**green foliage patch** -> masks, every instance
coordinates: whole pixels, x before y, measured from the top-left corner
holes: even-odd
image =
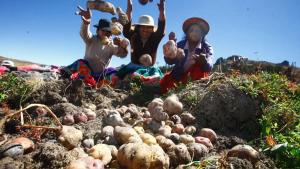
[[[278,74],[261,72],[263,73],[251,75],[245,75],[232,77],[233,84],[250,95],[255,99],[259,99],[263,114],[260,120],[260,124],[262,129],[260,138],[258,142],[263,151],[274,159],[278,167],[285,168],[295,168],[299,167],[300,161],[300,89],[300,85],[289,81],[286,76]]]

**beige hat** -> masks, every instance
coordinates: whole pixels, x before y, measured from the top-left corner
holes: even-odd
[[[137,25],[147,26],[151,26],[155,27],[154,20],[150,15],[144,15],[140,16],[138,23],[134,24]]]
[[[196,17],[192,17],[192,18],[187,19],[183,24],[182,28],[185,33],[187,33],[188,30],[191,25],[196,24],[200,26],[206,36],[207,32],[208,33],[210,28],[208,23],[204,19]]]

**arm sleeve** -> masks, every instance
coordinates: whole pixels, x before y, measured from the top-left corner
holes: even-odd
[[[121,58],[125,58],[127,56],[128,52],[128,46],[127,48],[123,48],[116,45],[112,44],[112,48],[111,46],[113,54],[114,55]]]
[[[166,21],[164,20],[158,20],[158,27],[156,32],[155,33],[156,38],[160,41],[164,36],[165,34],[165,29]]]
[[[133,29],[132,31],[131,26],[132,21],[129,21],[128,23],[124,25],[123,29],[123,33],[124,37],[127,37],[125,38],[130,39],[133,33]]]
[[[204,48],[206,52],[206,56],[207,64],[202,68],[205,70],[211,71],[213,66],[213,49],[211,45],[205,40],[204,43]]]
[[[85,24],[82,22],[80,31],[80,35],[86,44],[88,44],[92,42],[92,33],[91,33],[89,28],[90,26],[90,24]]]
[[[174,58],[175,59],[166,58],[164,55],[164,58],[165,62],[169,65],[177,64],[178,63],[178,59]]]

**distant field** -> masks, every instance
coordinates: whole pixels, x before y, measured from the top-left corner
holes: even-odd
[[[4,60],[10,60],[14,62],[15,64],[15,66],[20,66],[25,65],[36,64],[38,63],[35,63],[27,61],[20,60],[8,58],[6,57],[0,56],[0,63]]]

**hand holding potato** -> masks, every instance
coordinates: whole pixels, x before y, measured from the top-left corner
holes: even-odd
[[[172,59],[176,58],[177,52],[177,48],[176,44],[174,40],[169,40],[163,47],[163,52],[166,58]]]
[[[178,47],[177,52],[176,58],[180,60],[184,58],[185,54],[183,49],[179,48]]]
[[[200,65],[205,64],[207,62],[206,58],[206,54],[202,53],[200,55],[194,54],[192,56],[195,60],[195,61],[200,63]]]
[[[74,14],[79,15],[80,15],[82,19],[85,24],[90,24],[91,20],[92,13],[90,9],[88,7],[87,10],[84,10],[82,7],[78,6],[79,11],[78,11]]]

